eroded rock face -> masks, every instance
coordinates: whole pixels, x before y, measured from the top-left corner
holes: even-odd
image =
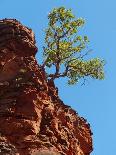
[[[58,95],[58,90],[55,86],[53,82],[47,81],[44,69],[38,65],[35,59],[35,55],[37,51],[37,47],[35,45],[35,40],[34,35],[31,29],[29,29],[16,20],[9,19],[5,19],[0,21],[0,154],[3,155],[68,155],[90,155],[92,148],[92,142],[90,126],[89,125],[84,118],[78,116],[78,114],[70,107],[64,104],[60,99]]]

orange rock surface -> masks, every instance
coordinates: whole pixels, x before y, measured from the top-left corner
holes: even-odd
[[[35,57],[37,51],[37,47],[35,45],[35,41],[34,34],[32,30],[22,25],[21,23],[14,19],[5,19],[0,21],[0,155],[90,155],[92,148],[92,134],[89,125],[84,118],[78,116],[78,115],[71,107],[64,104],[61,100],[58,95],[58,90],[55,86],[54,83],[46,79],[46,74],[43,68],[37,64]]]

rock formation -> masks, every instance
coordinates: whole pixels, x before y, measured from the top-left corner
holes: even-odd
[[[84,118],[78,116],[78,115],[71,107],[64,104],[60,99],[58,95],[58,90],[55,86],[53,82],[47,80],[45,72],[43,68],[37,64],[35,57],[37,51],[37,47],[35,45],[35,41],[34,34],[32,30],[22,25],[19,21],[12,19],[5,19],[0,21],[0,155],[90,155],[92,148],[92,140],[90,127]]]

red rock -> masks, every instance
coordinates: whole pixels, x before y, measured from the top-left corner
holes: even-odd
[[[90,155],[92,148],[92,136],[89,124],[83,118],[79,117],[77,113],[70,107],[64,104],[60,99],[58,95],[58,90],[55,86],[53,82],[47,80],[45,71],[37,63],[35,56],[37,49],[35,45],[35,41],[34,34],[31,29],[24,26],[16,20],[10,19],[0,20],[0,154],[5,155]]]

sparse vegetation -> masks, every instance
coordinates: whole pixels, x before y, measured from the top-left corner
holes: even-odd
[[[47,78],[53,80],[58,79],[56,78],[67,77],[68,79],[68,84],[76,84],[79,80],[83,78],[85,81],[85,78],[89,76],[90,77],[96,79],[104,79],[104,71],[103,69],[104,65],[104,61],[97,58],[86,60],[84,59],[86,55],[88,55],[87,45],[89,42],[88,37],[79,35],[79,30],[85,23],[85,22],[82,18],[78,18],[76,19],[71,10],[72,9],[66,9],[63,7],[59,7],[61,8],[56,8],[51,11],[48,16],[48,20],[49,20],[48,26],[46,30],[45,43],[46,44],[43,48],[43,53],[44,61],[42,66],[45,68],[49,68],[54,69],[54,73],[48,74],[47,72]]]

